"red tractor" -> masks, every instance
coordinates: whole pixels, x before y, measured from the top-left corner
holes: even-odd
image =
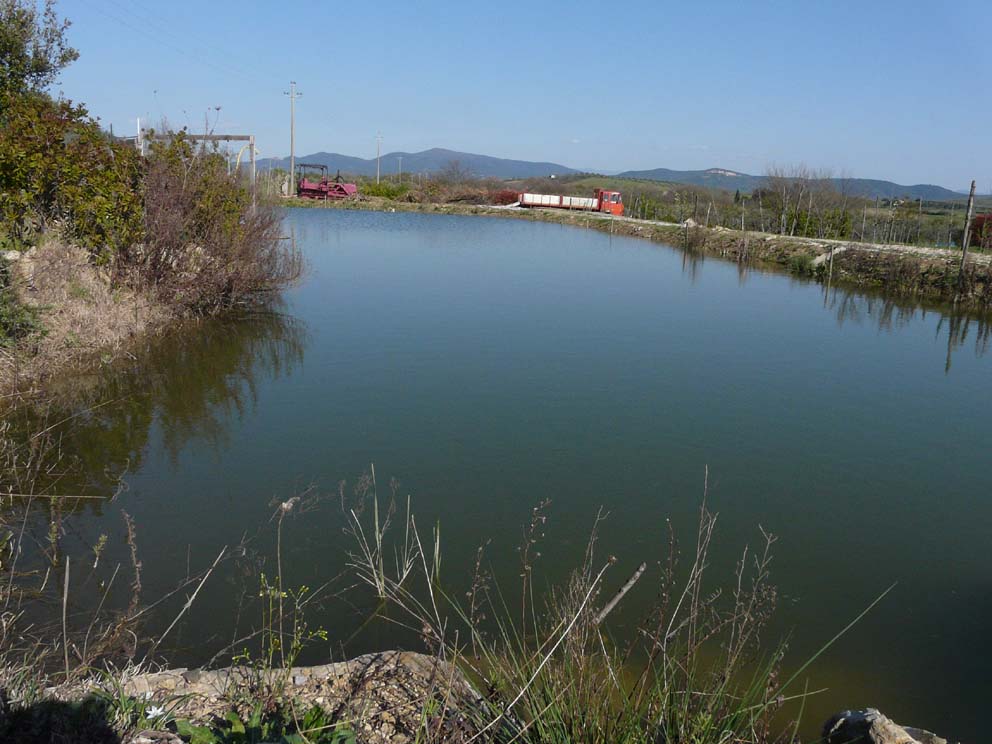
[[[318,164],[298,163],[296,167],[296,195],[303,198],[320,199],[343,199],[356,195],[358,190],[356,185],[352,183],[342,183],[339,175],[332,180],[327,179],[327,166]],[[309,180],[307,173],[319,172],[319,180]]]

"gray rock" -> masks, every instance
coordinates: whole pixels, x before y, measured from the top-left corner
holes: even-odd
[[[22,254],[18,251],[7,251],[3,253],[3,257],[6,261],[11,262],[15,262],[21,259]]]
[[[130,740],[131,744],[184,744],[183,740],[177,735],[167,731],[144,730],[134,734],[133,738]]]
[[[836,714],[825,723],[822,736],[823,744],[948,744],[947,740],[923,730],[900,726],[875,709],[869,708],[855,711],[849,710]]]

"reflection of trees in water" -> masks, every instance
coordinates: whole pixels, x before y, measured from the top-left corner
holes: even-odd
[[[860,324],[873,323],[880,331],[891,332],[907,326],[917,318],[926,318],[929,312],[939,315],[936,331],[937,339],[946,334],[946,348],[945,373],[950,371],[953,353],[973,341],[976,356],[982,356],[988,351],[992,337],[992,316],[972,315],[956,312],[952,308],[939,309],[929,308],[917,303],[847,290],[827,287],[824,293],[824,306],[834,312],[839,325],[851,322]]]
[[[988,317],[980,318],[958,315],[942,316],[937,328],[938,337],[946,323],[947,329],[947,354],[945,364],[945,373],[950,371],[953,351],[965,345],[968,339],[969,335],[973,335],[976,355],[981,356],[988,351],[990,339],[992,335],[992,325]]]
[[[71,479],[76,493],[99,495],[110,493],[120,473],[141,463],[153,425],[157,423],[165,449],[175,460],[186,443],[195,438],[217,448],[226,438],[226,416],[242,416],[257,400],[260,383],[288,374],[302,361],[306,344],[306,327],[299,319],[271,310],[250,313],[192,321],[164,336],[151,338],[128,362],[80,383],[62,397],[62,406],[68,413],[49,415],[50,420],[67,419],[60,427],[63,453],[80,477]]]
[[[695,285],[700,275],[704,261],[704,256],[701,251],[683,247],[681,251],[682,255],[682,270],[683,274],[687,275],[691,283]]]
[[[66,630],[50,623],[69,583],[69,559],[73,567],[69,604],[69,634],[93,641],[89,651],[114,659],[134,651],[134,620],[141,589],[140,563],[130,547],[136,544],[131,519],[111,504],[126,468],[138,466],[150,446],[166,448],[174,459],[192,439],[214,447],[224,440],[226,417],[242,415],[254,405],[266,381],[291,373],[302,361],[307,340],[303,322],[275,311],[258,312],[189,322],[166,335],[146,339],[126,363],[67,381],[49,402],[28,401],[6,412],[0,431],[0,534],[9,534],[11,552],[2,556],[16,555],[17,603],[9,608],[20,621],[18,636],[41,638],[48,648],[50,633],[61,634]],[[168,577],[164,588],[145,575],[145,588],[164,592],[181,577],[178,571]],[[99,629],[127,628],[125,643]],[[91,510],[100,520],[79,520],[82,510]]]
[[[986,355],[992,341],[992,314],[970,314],[958,312],[949,307],[930,306],[902,297],[887,297],[862,288],[857,290],[833,287],[829,281],[823,288],[823,308],[833,311],[840,326],[850,322],[861,324],[872,323],[881,331],[893,332],[908,325],[918,319],[925,319],[930,312],[939,316],[936,332],[938,338],[946,334],[945,373],[950,371],[954,352],[973,342],[976,356]],[[693,284],[697,281],[704,262],[704,255],[690,245],[682,247],[682,271]],[[747,262],[741,260],[737,265],[739,283],[743,285],[747,282],[751,269]]]

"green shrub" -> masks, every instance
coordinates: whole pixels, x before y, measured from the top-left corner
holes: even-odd
[[[371,182],[360,185],[360,193],[369,196],[381,197],[391,199],[397,199],[406,193],[409,189],[408,185],[389,182],[382,182],[378,183]]]
[[[71,239],[88,249],[97,261],[105,261],[122,246],[140,240],[142,236],[141,203],[141,159],[133,148],[112,142],[83,108],[65,100],[54,100],[43,94],[29,93],[22,95],[7,95],[0,104],[0,231],[14,248],[34,244],[45,227],[56,225]]]
[[[807,277],[812,276],[814,272],[813,258],[806,254],[798,253],[789,258],[788,265],[789,272],[798,276]]]

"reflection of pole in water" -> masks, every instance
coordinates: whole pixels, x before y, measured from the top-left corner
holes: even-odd
[[[949,325],[947,343],[947,350],[945,364],[945,375],[948,374],[951,368],[952,358],[952,353],[954,345],[955,336],[957,335],[957,327],[959,323],[959,319],[952,315],[949,319]]]
[[[947,350],[945,365],[945,374],[951,370],[952,354],[955,349],[963,346],[971,330],[973,318],[965,315],[952,315],[948,316],[948,327]],[[977,330],[975,342],[975,350],[976,356],[982,356],[987,352],[992,328],[987,319],[976,318]],[[938,335],[943,322],[943,318],[938,325]]]
[[[926,322],[930,315],[926,308],[917,304],[895,298],[865,296],[842,287],[834,288],[828,296],[829,287],[824,292],[824,308],[832,311],[840,328],[849,322],[859,323],[871,322],[882,332],[892,333],[917,320]],[[942,333],[947,333],[945,352],[945,373],[949,373],[955,351],[969,342],[969,336],[974,336],[974,353],[977,358],[985,357],[992,345],[992,315],[973,315],[946,309],[935,312],[938,318],[934,333],[934,342],[938,349]]]
[[[834,247],[831,245],[829,256],[828,279],[825,287],[824,296],[824,306],[826,309],[832,282],[832,273],[834,253]]]

